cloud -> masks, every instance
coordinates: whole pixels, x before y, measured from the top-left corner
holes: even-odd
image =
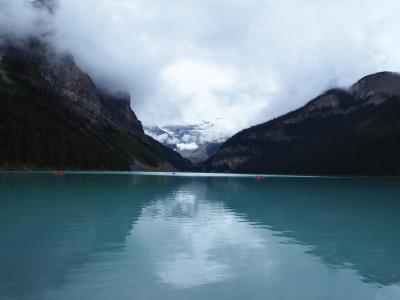
[[[348,86],[364,75],[383,70],[400,70],[400,22],[398,18],[400,7],[399,1],[345,0],[332,1],[256,0],[187,1],[177,0],[166,1],[158,0],[59,0],[58,8],[47,25],[53,34],[50,39],[59,50],[72,52],[80,66],[92,76],[97,83],[118,90],[128,90],[132,96],[132,107],[145,124],[158,124],[162,125],[198,123],[204,120],[223,119],[222,131],[232,133],[245,127],[264,121],[298,107],[328,88],[335,86]],[[0,0],[0,6],[9,8],[0,12],[0,26],[20,32],[33,31],[39,13],[29,14],[24,0]]]
[[[193,143],[189,143],[185,144],[186,143],[181,143],[177,144],[177,148],[182,151],[183,150],[195,150],[199,147],[196,143],[192,142]]]
[[[189,96],[193,94],[203,93],[205,91],[216,90],[214,91],[223,90],[222,91],[231,89],[233,85],[237,80],[235,72],[224,67],[211,64],[207,62],[185,60],[181,60],[170,65],[161,71],[161,76],[167,85],[184,95]]]
[[[21,38],[34,34],[35,35],[39,35],[45,32],[49,26],[50,18],[47,10],[34,9],[32,5],[33,1],[26,1],[16,0],[12,1],[8,0],[0,0],[0,38],[6,35]]]

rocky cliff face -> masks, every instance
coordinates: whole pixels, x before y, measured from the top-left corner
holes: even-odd
[[[204,166],[204,170],[213,171],[236,172],[289,173],[296,174],[391,175],[400,175],[400,120],[398,116],[400,112],[400,76],[394,73],[382,72],[365,77],[352,86],[349,90],[334,89],[328,91],[309,102],[304,107],[266,123],[250,128],[239,133],[223,144],[217,154],[208,160]]]
[[[121,129],[130,130],[134,133],[140,135],[144,133],[142,126],[130,107],[130,100],[129,95],[120,94],[116,95],[107,94],[105,91],[98,89],[89,76],[80,70],[71,55],[65,55],[61,56],[57,54],[47,45],[36,39],[33,39],[17,44],[8,43],[2,50],[4,60],[3,65],[8,69],[9,75],[22,82],[40,90],[46,90],[53,93],[63,100],[64,105],[68,106],[77,113],[89,118],[94,123],[100,123],[106,119],[110,120]]]
[[[5,147],[1,150],[0,167],[7,168],[56,168],[64,167],[74,169],[169,169],[174,170],[188,167],[189,163],[176,153],[156,142],[144,134],[142,125],[131,109],[129,95],[123,94],[112,95],[98,88],[87,74],[81,71],[70,55],[59,55],[49,46],[36,38],[23,41],[3,42],[0,51],[0,104],[4,108],[0,124],[0,140]],[[50,143],[45,144],[46,135]]]

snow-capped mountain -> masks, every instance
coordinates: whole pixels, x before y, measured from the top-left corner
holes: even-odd
[[[222,132],[217,124],[205,121],[199,124],[182,126],[178,125],[162,126],[157,125],[145,127],[145,133],[167,146],[176,151],[193,162],[196,163],[203,161],[213,154],[218,150],[220,144],[224,142],[229,136]]]

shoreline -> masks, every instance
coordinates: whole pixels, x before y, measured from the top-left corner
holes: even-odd
[[[217,173],[209,172],[211,173],[195,172],[173,172],[137,171],[99,171],[77,170],[72,171],[67,170],[63,171],[65,175],[113,175],[136,176],[154,176],[177,177],[198,177],[205,178],[209,177],[218,178],[254,178],[260,176],[265,179],[266,178],[306,178],[347,179],[394,179],[399,180],[400,176],[385,176],[363,175],[307,175],[285,174],[273,174],[251,173]],[[54,174],[56,170],[0,170],[0,174],[10,173],[19,174]]]

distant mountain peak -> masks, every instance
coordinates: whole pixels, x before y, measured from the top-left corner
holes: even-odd
[[[209,121],[203,121],[199,123],[188,125],[173,125],[161,126],[157,125],[145,127],[145,133],[167,146],[176,151],[193,162],[197,163],[206,159],[218,148],[216,147],[228,138],[222,133],[216,133],[217,129],[215,124]]]
[[[379,84],[385,83],[385,81],[394,79],[399,81],[400,77],[400,73],[388,71],[383,71],[372,74],[368,75],[364,77],[357,81],[358,82],[354,85],[360,85],[367,84],[372,82],[375,84],[381,83]]]
[[[360,100],[367,101],[367,103],[373,103],[378,104],[385,100],[387,95],[400,96],[400,74],[393,72],[379,72],[365,77],[361,79],[351,87],[351,91],[353,95]]]

